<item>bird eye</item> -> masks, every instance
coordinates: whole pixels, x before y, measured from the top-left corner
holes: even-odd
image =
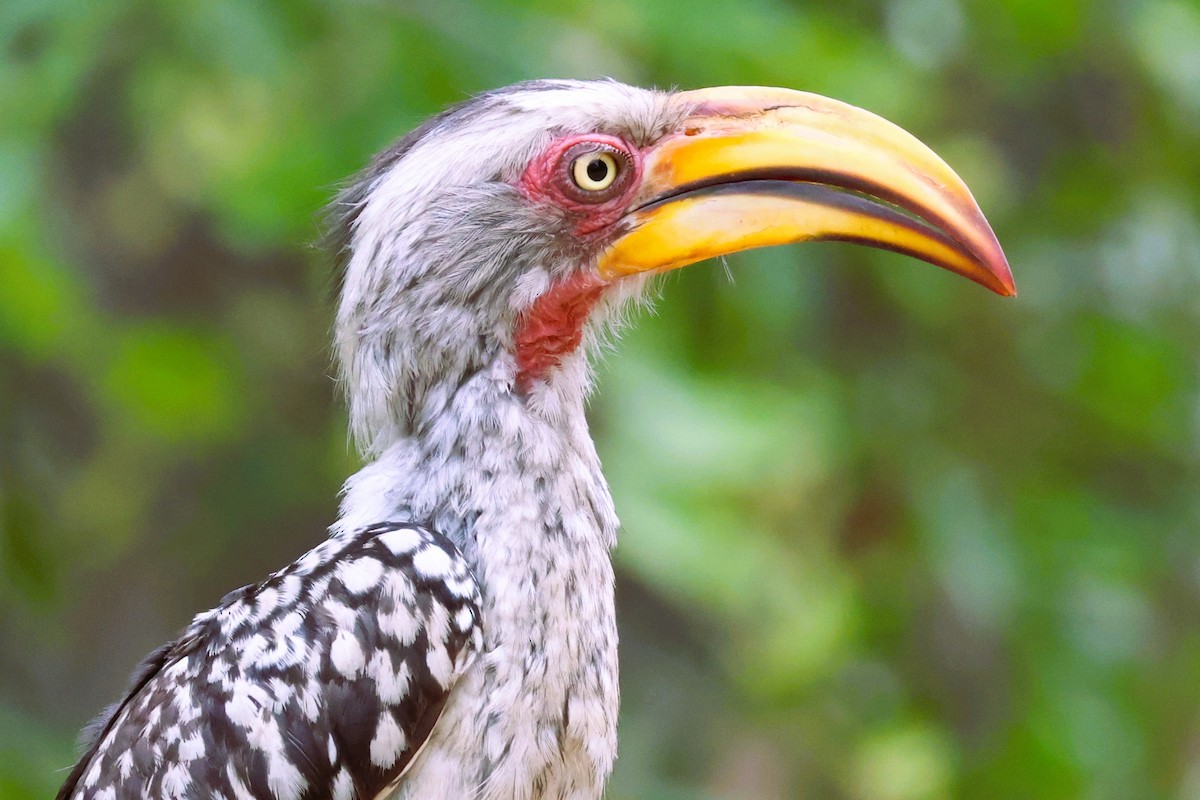
[[[602,191],[609,188],[615,181],[619,172],[619,165],[612,153],[605,151],[584,154],[574,160],[572,167],[572,178],[577,187],[585,191],[593,192]]]
[[[575,204],[594,206],[604,204],[623,196],[637,178],[639,166],[636,156],[616,137],[594,134],[567,143],[564,149],[550,151],[555,159],[552,178],[554,189],[568,205]]]

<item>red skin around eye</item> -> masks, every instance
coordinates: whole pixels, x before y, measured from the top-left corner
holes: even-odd
[[[630,198],[636,189],[641,177],[641,154],[619,137],[604,134],[568,135],[554,140],[546,150],[531,162],[517,182],[518,189],[530,199],[555,205],[568,211],[576,220],[574,235],[585,238],[616,222],[627,209]],[[559,162],[563,154],[573,146],[581,143],[595,143],[628,154],[629,158],[626,168],[633,171],[625,182],[625,191],[608,200],[597,203],[581,202],[567,195],[560,187],[560,180],[570,180],[570,176],[561,171]]]
[[[531,162],[516,185],[531,200],[554,205],[566,210],[575,222],[573,234],[582,239],[590,239],[620,219],[637,189],[641,175],[641,154],[618,137],[599,134],[565,136],[552,142],[545,151]],[[592,310],[609,284],[592,274],[579,273],[552,287],[535,301],[518,319],[514,340],[517,368],[516,389],[525,394],[565,357],[577,349],[582,339],[583,328]],[[565,152],[577,144],[593,142],[629,154],[623,191],[611,198],[597,203],[580,202],[560,189],[561,181],[571,179],[560,163]]]

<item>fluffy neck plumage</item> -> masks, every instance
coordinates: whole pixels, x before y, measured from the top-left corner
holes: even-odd
[[[450,537],[463,553],[481,587],[485,640],[479,664],[457,689],[423,761],[417,763],[401,796],[405,800],[429,797],[475,797],[487,800],[528,796],[529,787],[544,782],[549,796],[569,796],[567,787],[589,787],[585,796],[597,796],[615,758],[617,701],[615,616],[610,552],[619,524],[587,428],[583,407],[587,368],[582,352],[575,352],[557,368],[555,378],[523,396],[513,391],[512,356],[501,356],[450,390],[439,388],[440,408],[348,481],[335,537],[380,520],[413,518]]]
[[[582,405],[588,370],[581,354],[576,354],[559,366],[563,380],[539,386],[528,397],[512,392],[512,359],[500,359],[455,386],[452,392],[443,383],[433,393],[441,410],[423,418],[412,434],[398,438],[347,483],[342,525],[349,527],[378,520],[397,509],[407,509],[416,520],[429,521],[447,514],[468,515],[505,502],[505,496],[490,492],[493,483],[521,478],[531,485],[551,474],[577,473],[598,490],[604,488]],[[616,523],[602,513],[596,521],[608,540]]]

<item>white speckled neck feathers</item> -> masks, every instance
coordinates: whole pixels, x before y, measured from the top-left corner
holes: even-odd
[[[484,643],[480,657],[456,689],[430,741],[401,786],[399,798],[598,798],[616,753],[617,671],[613,575],[608,551],[615,542],[617,520],[584,419],[581,397],[554,400],[556,414],[535,411],[508,389],[508,376],[501,365],[473,375],[448,398],[443,414],[429,420],[418,437],[402,438],[348,482],[338,534],[346,535],[373,519],[418,519],[451,538],[462,551],[481,585]],[[585,369],[581,359],[565,369]]]

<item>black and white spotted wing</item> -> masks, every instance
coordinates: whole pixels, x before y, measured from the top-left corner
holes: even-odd
[[[120,800],[145,797],[226,800],[344,800],[374,797],[402,773],[434,725],[452,688],[481,647],[478,586],[460,553],[446,537],[420,526],[386,522],[345,537],[330,539],[266,581],[229,594],[216,609],[198,615],[178,640],[152,653],[135,674],[128,696],[97,721],[95,739],[60,791],[58,800]]]

